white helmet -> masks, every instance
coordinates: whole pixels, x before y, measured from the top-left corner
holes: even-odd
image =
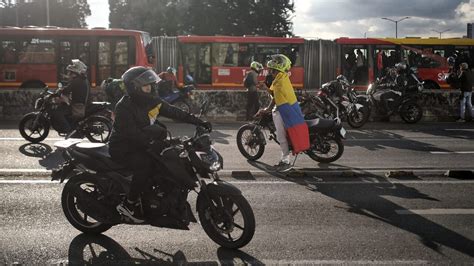
[[[67,71],[70,71],[81,75],[85,74],[87,70],[87,66],[82,62],[78,59],[72,59],[72,64],[68,65],[66,68]]]

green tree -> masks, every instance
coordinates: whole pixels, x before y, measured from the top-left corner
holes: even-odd
[[[292,29],[291,16],[294,11],[294,2],[289,0],[176,0],[109,0],[110,12],[110,27],[144,30],[149,32],[153,35],[176,35],[183,34],[206,35],[239,35],[292,36]]]
[[[1,26],[26,26],[30,25],[37,26],[43,26],[47,25],[47,9],[46,0],[40,0],[28,2],[24,1],[9,1],[3,0],[3,7],[0,5],[2,17],[0,20]],[[87,26],[85,18],[91,14],[91,12],[87,0],[65,0],[61,1],[55,0],[49,0],[49,5],[50,25],[64,27],[83,27]]]

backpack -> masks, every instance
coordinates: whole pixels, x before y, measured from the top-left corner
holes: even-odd
[[[254,85],[253,83],[253,79],[251,73],[252,72],[247,72],[246,77],[244,79],[244,87],[248,88],[253,85]]]

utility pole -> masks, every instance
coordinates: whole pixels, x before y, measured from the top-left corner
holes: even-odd
[[[50,19],[49,4],[49,0],[46,0],[46,13],[47,21],[46,26],[50,26]]]
[[[396,38],[398,38],[398,22],[402,21],[406,19],[407,19],[411,18],[407,16],[408,17],[401,18],[403,19],[395,20],[388,18],[384,18],[386,17],[380,18],[382,19],[390,21],[395,23],[395,28]]]

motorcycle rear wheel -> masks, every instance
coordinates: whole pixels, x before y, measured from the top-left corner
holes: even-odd
[[[38,143],[44,140],[48,136],[50,127],[49,122],[43,117],[39,117],[37,126],[33,127],[33,123],[39,114],[37,113],[29,113],[24,116],[21,120],[19,124],[19,130],[21,135],[24,139],[33,143]]]
[[[77,193],[88,193],[92,197],[99,197],[103,194],[102,189],[97,182],[97,178],[86,176],[77,176],[70,179],[66,184],[63,189],[61,200],[63,212],[70,224],[80,231],[91,234],[99,234],[104,232],[111,228],[113,225],[109,224],[105,224],[98,221],[89,216],[81,210],[79,199]]]
[[[86,124],[83,132],[86,137],[90,142],[101,143],[107,143],[110,137],[112,129],[112,125],[111,121],[107,118],[99,116],[94,116],[87,118]]]
[[[328,151],[324,151],[324,152],[314,149],[313,150],[313,145],[307,152],[308,156],[312,159],[318,162],[323,163],[330,163],[335,161],[341,157],[344,151],[344,146],[341,139],[337,137],[331,136],[329,136],[324,139],[325,143],[326,141],[325,145],[330,145]]]
[[[238,148],[240,152],[243,156],[249,160],[254,161],[259,159],[263,154],[265,150],[265,144],[260,140],[263,136],[262,132],[258,129],[256,125],[252,124],[247,124],[241,127],[240,127],[237,133],[236,139]]]
[[[191,113],[191,108],[189,104],[187,102],[183,101],[178,101],[172,104],[174,105],[174,106],[182,110],[187,113]]]
[[[216,243],[225,248],[236,249],[240,248],[248,244],[251,240],[255,232],[255,219],[252,208],[246,199],[241,195],[217,195],[210,195],[211,201],[204,199],[202,195],[198,195],[197,209],[201,225],[208,236]],[[212,208],[210,204],[214,205]]]
[[[406,104],[405,102],[401,108],[400,115],[401,119],[407,123],[411,124],[416,123],[421,119],[423,115],[423,111],[422,109],[417,103],[413,102],[407,102]]]

